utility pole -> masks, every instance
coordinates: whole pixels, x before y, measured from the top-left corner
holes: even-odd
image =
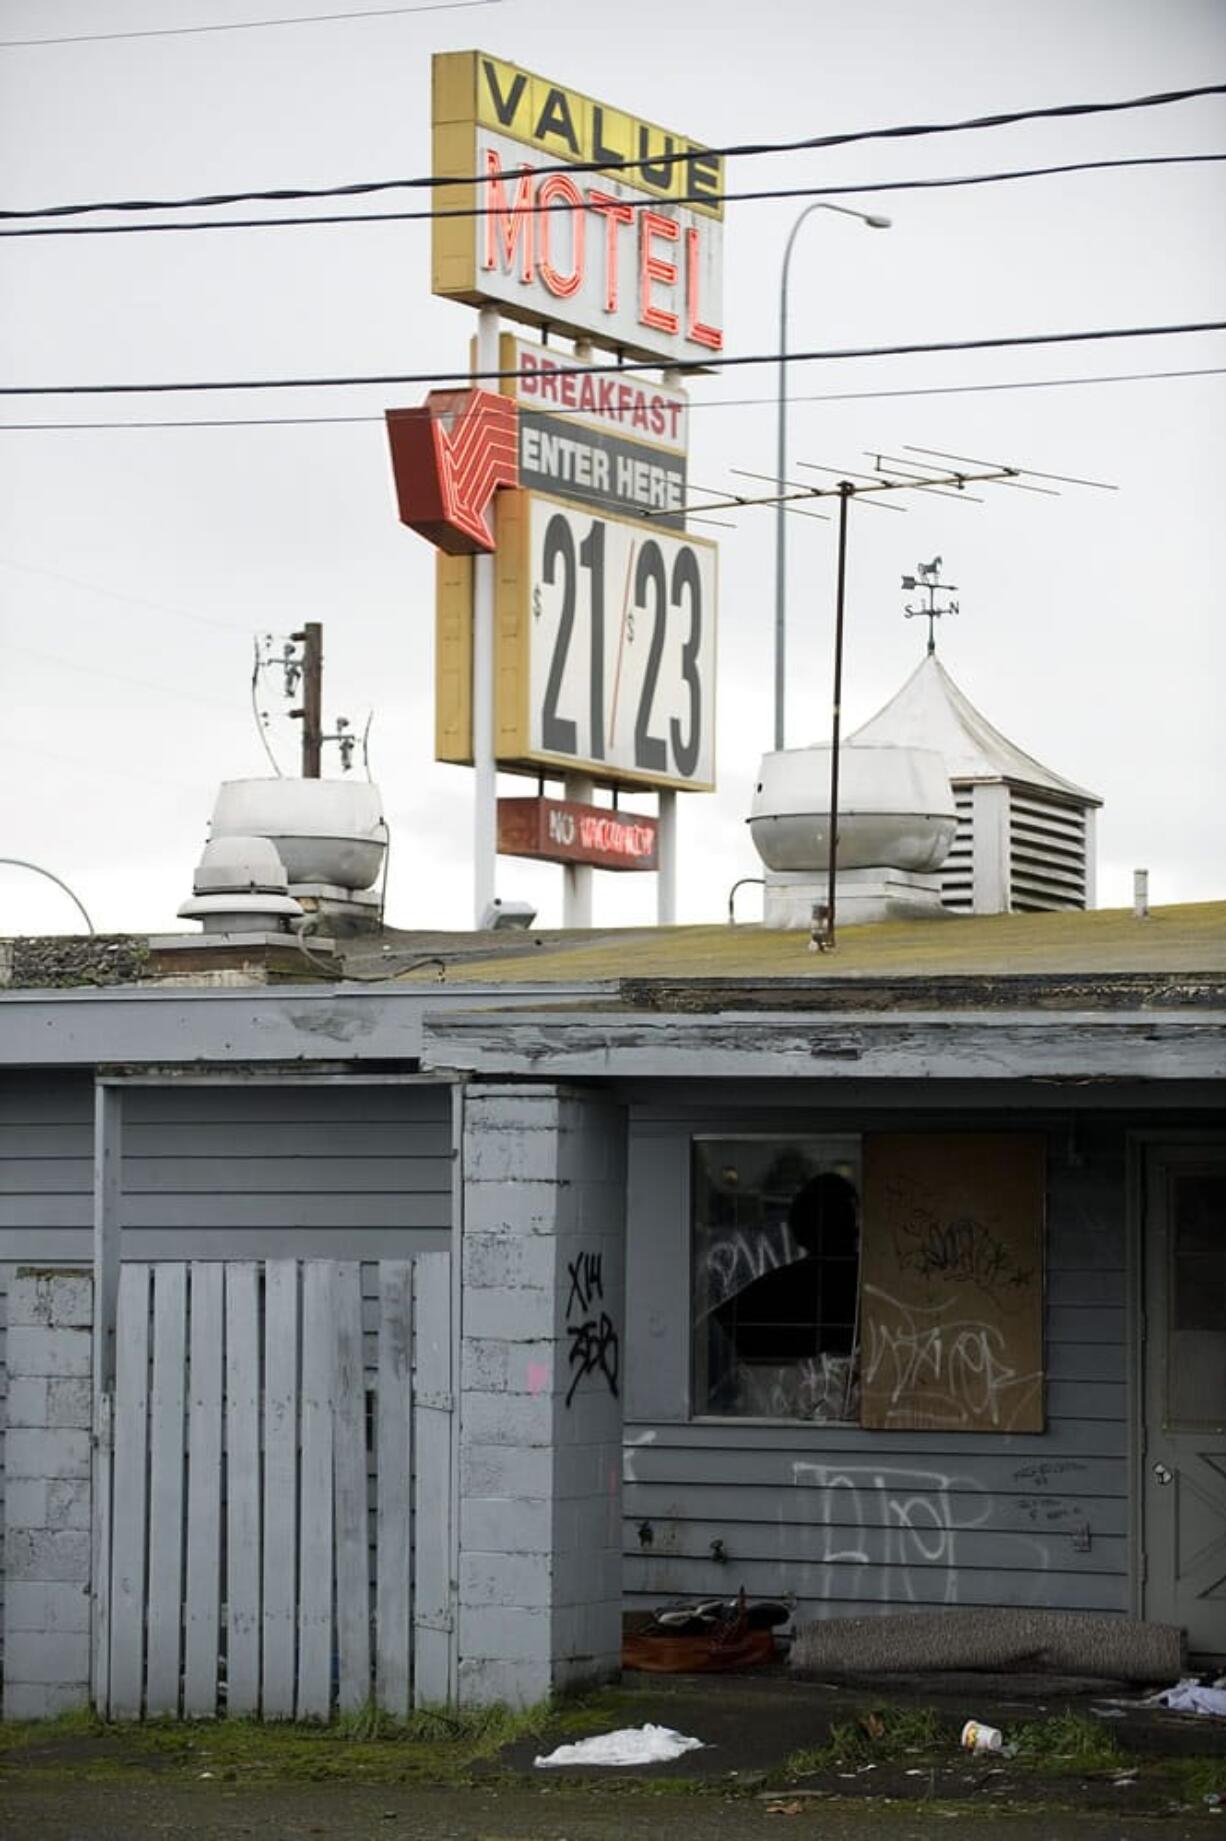
[[[321,778],[323,648],[321,622],[307,622],[301,631],[291,635],[292,641],[302,645],[302,705],[290,712],[291,718],[302,721],[302,778]]]

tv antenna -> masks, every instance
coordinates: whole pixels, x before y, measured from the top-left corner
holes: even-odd
[[[904,511],[908,508],[888,503],[888,495],[903,492],[925,492],[976,503],[984,501],[965,489],[971,485],[997,485],[1059,497],[1047,481],[1114,491],[1114,484],[1052,473],[904,444],[905,461],[874,451],[869,456],[876,465],[871,473],[801,461],[800,468],[831,476],[833,483],[808,485],[735,469],[741,476],[771,481],[777,490],[754,498],[740,493],[709,497],[684,509],[704,519],[708,513],[780,505],[793,512],[819,499],[838,499],[838,510],[832,712],[828,873],[827,900],[815,909],[811,949],[825,951],[835,949],[840,753],[848,509],[853,498],[874,509]],[[933,570],[932,591],[950,587],[939,583],[939,556],[931,564],[918,566],[916,578],[904,577],[904,586],[928,585],[923,572]],[[932,621],[947,610],[916,609]],[[658,509],[641,513],[646,520],[664,515]],[[929,652],[935,650],[930,624]]]
[[[927,606],[905,606],[904,617],[908,619],[915,617],[928,618],[927,656],[932,656],[936,650],[934,627],[937,619],[950,615],[959,615],[959,602],[951,601],[945,606],[938,605],[936,597],[941,593],[952,594],[958,592],[956,585],[943,583],[939,580],[943,557],[937,555],[931,563],[917,563],[915,575],[907,574],[902,577],[903,591],[914,591],[918,588],[927,594]]]

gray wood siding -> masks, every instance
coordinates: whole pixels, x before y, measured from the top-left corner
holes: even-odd
[[[128,1259],[335,1257],[372,1260],[446,1248],[449,1244],[452,1172],[449,1088],[429,1085],[273,1086],[237,1084],[213,1087],[127,1087],[123,1103],[123,1254]],[[92,1256],[92,1082],[41,1076],[36,1081],[0,1086],[0,1256],[29,1261],[89,1260]]]
[[[627,1606],[637,1610],[677,1597],[723,1594],[795,1595],[802,1619],[938,1605],[1033,1605],[1122,1612],[1128,1606],[1128,1568],[1124,1132],[1108,1122],[1070,1128],[1043,1120],[1049,1140],[1045,1342],[1047,1430],[1041,1434],[891,1432],[780,1421],[689,1420],[689,1171],[691,1134],[774,1131],[821,1134],[826,1123],[819,1115],[660,1118],[658,1111],[631,1123],[626,1374],[625,1578]],[[1027,1121],[975,1119],[982,1129],[1025,1128]],[[851,1123],[845,1114],[825,1128],[842,1135]],[[711,1556],[714,1541],[722,1542],[726,1564]],[[878,1115],[864,1129],[888,1124]]]

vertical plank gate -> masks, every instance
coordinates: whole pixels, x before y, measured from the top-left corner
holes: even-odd
[[[116,1387],[106,1415],[113,1446],[95,1472],[104,1498],[95,1508],[96,1707],[109,1717],[239,1715],[320,1720],[373,1703],[393,1716],[448,1699],[454,1625],[451,1550],[450,1255],[433,1253],[378,1265],[376,1292],[365,1298],[358,1262],[312,1261],[125,1263],[119,1282]]]

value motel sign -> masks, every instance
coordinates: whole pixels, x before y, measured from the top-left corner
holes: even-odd
[[[642,374],[589,371],[571,353],[504,335],[499,343],[499,387],[434,393],[422,409],[387,413],[402,518],[437,545],[436,656],[436,757],[472,761],[473,560],[492,549],[495,575],[494,750],[499,768],[544,775],[586,774],[603,785],[700,791],[714,786],[715,545],[686,533],[684,517],[688,406],[683,390]],[[695,143],[476,51],[434,59],[434,175],[481,182],[439,188],[437,210],[433,228],[434,292],[664,367],[697,364],[722,348],[722,161]],[[560,805],[530,822],[522,800],[503,803],[519,808],[515,825],[500,822],[499,849],[609,867],[655,868],[655,849],[585,849],[582,826],[564,840]],[[612,160],[636,162],[623,174],[537,170]]]
[[[484,210],[487,215],[436,217],[433,226],[433,292],[473,304],[495,303],[507,316],[665,364],[700,361],[723,348],[722,310],[723,161],[696,143],[476,51],[435,57],[433,123],[434,177],[481,177],[483,184],[448,186],[437,193],[436,210]],[[541,172],[537,169],[623,160],[639,162],[625,177],[605,172]]]

